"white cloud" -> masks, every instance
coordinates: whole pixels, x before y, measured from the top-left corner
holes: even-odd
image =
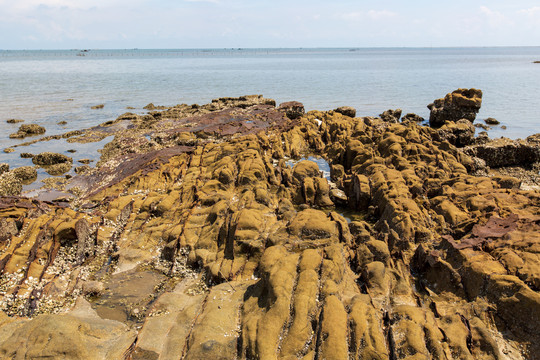
[[[534,7],[517,11],[518,14],[523,14],[529,16],[540,16],[540,6],[534,6]]]
[[[391,11],[383,10],[380,11],[376,10],[371,10],[367,12],[368,17],[374,20],[378,20],[390,18],[397,16],[397,13]]]
[[[480,9],[481,14],[485,17],[490,25],[494,27],[499,27],[503,25],[512,25],[513,23],[511,20],[501,13],[497,11],[492,10],[489,8],[485,6],[481,6]]]
[[[520,17],[521,25],[524,26],[528,26],[529,29],[533,29],[537,28],[540,23],[540,6],[535,6],[530,8],[517,11],[517,15]]]
[[[395,17],[399,14],[394,12],[386,10],[370,10],[366,12],[356,12],[344,13],[339,16],[345,20],[358,20],[362,19],[380,21],[378,20],[383,20]]]
[[[341,14],[338,16],[345,20],[353,20],[362,19],[360,18],[364,17],[364,13],[360,12],[349,12],[351,13],[347,13]]]
[[[4,0],[0,0],[0,11],[16,13],[23,13],[40,8],[53,8],[57,9],[62,8],[77,10],[86,10],[94,8],[108,8],[118,6],[133,6],[146,1],[142,0],[135,0],[131,1],[127,0],[20,0],[16,1]]]

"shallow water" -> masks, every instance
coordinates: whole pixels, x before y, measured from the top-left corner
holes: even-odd
[[[0,142],[2,149],[25,141],[9,139],[8,135],[16,130],[20,124],[5,124],[6,119],[18,118],[45,126],[49,135],[90,127],[115,118],[126,111],[145,113],[144,106],[150,102],[159,105],[172,105],[180,103],[206,103],[217,97],[262,94],[279,102],[294,100],[303,102],[307,110],[329,110],[345,104],[357,108],[358,116],[377,115],[388,108],[403,108],[403,113],[414,112],[426,118],[430,115],[426,104],[459,87],[475,87],[484,90],[483,106],[477,118],[495,117],[508,129],[503,131],[499,126],[490,131],[490,136],[523,137],[540,131],[540,118],[536,111],[540,90],[540,64],[531,63],[540,59],[540,47],[508,47],[504,48],[435,48],[311,49],[106,50],[94,50],[84,53],[75,50],[55,51],[0,51]],[[18,163],[17,155],[0,152],[0,162]],[[50,142],[37,145],[42,151],[51,150]],[[90,108],[103,103],[104,109]],[[67,121],[67,125],[57,125],[61,121]]]
[[[120,321],[125,323],[130,322],[136,322],[138,317],[143,318],[143,314],[148,310],[148,305],[153,299],[147,295],[154,293],[154,289],[159,283],[165,279],[165,276],[155,271],[148,270],[144,271],[140,270],[133,270],[113,275],[106,283],[106,290],[103,294],[92,301],[92,306],[102,318]]]
[[[74,168],[83,165],[79,160],[86,159],[90,159],[94,161],[87,165],[94,167],[99,157],[98,149],[100,149],[114,138],[110,136],[100,141],[93,143],[70,143],[65,139],[51,140],[14,148],[14,152],[6,155],[11,155],[9,163],[12,168],[23,166],[34,166],[31,158],[21,158],[20,153],[26,153],[37,154],[44,151],[51,151],[65,154],[73,159],[73,165],[70,171],[61,176],[69,175],[76,176]],[[23,192],[27,192],[39,188],[43,185],[42,180],[51,176],[40,166],[37,170],[37,179],[30,184],[23,186]],[[33,138],[27,138],[26,142]]]

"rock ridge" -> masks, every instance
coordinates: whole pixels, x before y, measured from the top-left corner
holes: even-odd
[[[0,197],[0,358],[44,357],[134,359],[198,359],[212,357],[223,359],[420,359],[539,359],[540,349],[540,191],[520,189],[520,180],[506,175],[480,174],[475,158],[481,156],[481,146],[464,150],[441,136],[440,130],[411,121],[398,122],[397,112],[386,113],[387,119],[355,116],[351,109],[305,112],[302,103],[290,102],[276,107],[275,101],[258,96],[221,99],[206,105],[182,105],[164,109],[154,106],[148,115],[128,114],[77,135],[80,141],[114,135],[114,139],[103,150],[97,167],[71,179],[65,189],[77,195],[71,202],[48,202],[16,196]],[[482,92],[475,91],[453,94],[448,101],[474,113]],[[330,168],[330,177],[321,172],[323,162]],[[536,137],[527,140],[532,148]]]

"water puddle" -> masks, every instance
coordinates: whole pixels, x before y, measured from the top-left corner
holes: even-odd
[[[128,271],[113,275],[105,283],[106,289],[104,293],[91,301],[93,307],[101,318],[115,320],[125,323],[136,323],[143,320],[149,308],[149,304],[155,299],[150,294],[154,294],[159,284],[168,277],[161,273],[151,270],[136,270]]]
[[[52,140],[37,143],[26,146],[16,147],[14,153],[12,153],[12,160],[8,162],[11,169],[23,166],[35,166],[32,162],[32,158],[23,158],[19,155],[23,153],[40,154],[38,153],[49,151],[63,154],[73,158],[72,168],[64,174],[58,176],[58,181],[64,181],[68,178],[76,175],[75,168],[84,164],[78,161],[81,160],[86,163],[89,159],[89,166],[95,166],[100,156],[98,150],[102,149],[114,137],[110,136],[98,142],[82,143],[68,143],[66,139]],[[43,167],[36,167],[37,173],[37,178],[32,183],[23,185],[23,196],[33,197],[42,192],[38,191],[44,184],[42,180],[52,177]]]
[[[354,221],[367,221],[367,214],[362,212],[354,211],[349,209],[341,208],[336,208],[336,212],[347,220],[348,224]]]
[[[36,198],[36,200],[43,201],[51,202],[56,201],[64,202],[68,203],[70,199],[74,198],[74,195],[72,194],[56,190],[33,190],[26,193],[24,195],[31,198]]]

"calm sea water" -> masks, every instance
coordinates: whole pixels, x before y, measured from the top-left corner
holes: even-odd
[[[540,59],[540,47],[510,47],[505,48],[442,48],[332,49],[242,49],[202,50],[124,50],[0,51],[0,141],[2,149],[23,141],[9,139],[8,135],[16,130],[19,125],[6,124],[5,119],[22,118],[27,123],[36,123],[46,127],[48,135],[89,127],[114,118],[127,111],[144,112],[142,107],[151,102],[157,105],[172,105],[182,103],[206,103],[217,97],[262,94],[279,102],[294,100],[304,103],[306,109],[328,110],[344,105],[356,107],[359,116],[376,115],[389,108],[399,108],[429,118],[428,103],[459,87],[476,87],[484,91],[483,105],[478,118],[495,117],[508,129],[493,128],[489,136],[517,138],[540,132],[540,116],[537,109],[540,97],[540,64],[531,63]],[[0,152],[0,161],[17,166],[29,164],[29,160],[19,158],[19,152],[62,151],[75,147],[78,151],[74,159],[91,155],[93,149],[58,141],[39,144],[8,154]],[[92,110],[91,106],[104,103],[104,109]],[[57,125],[58,121],[68,121],[66,126]],[[125,110],[129,105],[137,110]]]

